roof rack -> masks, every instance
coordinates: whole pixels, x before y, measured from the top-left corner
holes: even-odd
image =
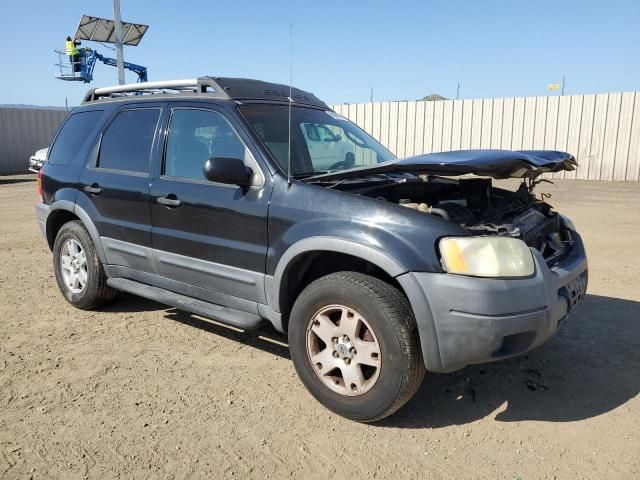
[[[218,84],[210,77],[200,77],[198,78],[176,80],[144,82],[91,89],[85,95],[82,103],[86,103],[96,101],[102,98],[118,98],[124,96],[135,95],[170,93],[168,91],[180,92],[211,93],[220,98],[230,98]]]
[[[230,100],[239,100],[288,101],[290,93],[292,99],[295,103],[313,106],[325,109],[330,108],[311,93],[284,85],[249,79],[204,76],[190,79],[148,82],[120,85],[89,90],[85,95],[82,103],[87,103],[109,98],[120,98],[128,96],[133,96],[174,93],[183,93],[206,94],[214,98]]]

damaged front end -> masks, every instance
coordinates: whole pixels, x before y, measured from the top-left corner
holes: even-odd
[[[322,186],[376,199],[379,204],[370,203],[372,215],[377,208],[378,214],[401,227],[408,247],[433,252],[441,267],[414,268],[399,277],[408,283],[414,277],[425,300],[415,305],[414,312],[422,338],[431,338],[435,330],[437,342],[435,350],[423,348],[424,356],[430,360],[429,370],[444,372],[454,371],[467,365],[489,362],[518,355],[537,347],[553,336],[561,323],[584,298],[588,280],[586,253],[580,236],[569,220],[554,210],[547,201],[549,196],[534,191],[546,181],[540,174],[575,169],[576,161],[571,155],[561,152],[519,152],[478,150],[425,155],[374,166],[331,173],[306,180]],[[496,180],[511,179],[503,185]]]
[[[545,196],[536,197],[534,190],[539,183],[549,181],[538,178],[542,173],[574,169],[577,164],[573,156],[563,152],[547,151],[514,152],[497,150],[477,150],[424,155],[366,169],[355,169],[316,177],[313,181],[330,187],[364,195],[443,218],[465,228],[472,236],[501,236],[521,239],[526,245],[539,251],[550,267],[566,256],[572,245],[572,224],[545,201]],[[515,191],[495,187],[492,179],[521,178],[522,182]],[[465,177],[471,174],[486,178]],[[464,176],[456,179],[446,177]]]
[[[556,263],[568,252],[572,243],[571,232],[572,225],[566,218],[554,211],[552,206],[545,201],[536,197],[533,192],[536,183],[523,181],[515,192],[493,187],[490,179],[462,179],[458,181],[461,198],[450,201],[439,202],[438,206],[449,213],[449,219],[465,228],[473,235],[497,235],[518,238],[525,242],[528,246],[539,251],[549,265]]]

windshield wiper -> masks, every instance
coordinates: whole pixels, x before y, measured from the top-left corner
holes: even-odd
[[[311,172],[306,172],[296,173],[292,174],[293,177],[297,179],[304,179],[313,178],[314,176],[328,174],[326,173],[330,173],[330,171],[313,171]]]
[[[342,169],[331,170],[320,172],[321,171],[314,172],[313,176],[305,178],[305,180],[323,180],[321,177],[326,174],[331,174],[338,173],[349,172],[353,170],[356,170],[363,173],[363,177],[367,175],[367,171],[375,168],[379,166],[379,164],[375,165],[369,166],[360,166],[354,167],[347,169],[342,170]]]

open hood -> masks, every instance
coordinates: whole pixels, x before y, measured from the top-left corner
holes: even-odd
[[[407,172],[446,176],[456,176],[468,174],[493,177],[497,179],[516,178],[527,178],[532,180],[541,174],[546,172],[569,171],[575,170],[577,163],[573,155],[564,152],[547,150],[528,150],[516,151],[488,150],[463,150],[419,155],[390,162],[386,162],[370,167],[362,167],[336,172],[314,176],[307,179],[320,180],[337,180],[354,178],[378,174]]]

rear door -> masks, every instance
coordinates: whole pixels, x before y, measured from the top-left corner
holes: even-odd
[[[77,203],[88,211],[99,232],[107,259],[107,263],[153,273],[155,270],[151,253],[151,219],[149,205],[150,163],[155,147],[159,122],[163,108],[162,104],[145,103],[144,105],[126,106],[117,110],[103,129],[79,181],[79,198]]]
[[[267,218],[270,184],[255,159],[251,142],[232,114],[223,107],[208,106],[204,109],[202,104],[173,103],[164,144],[164,154],[158,159],[157,170],[151,185],[150,207],[153,226],[152,243],[159,274],[176,282],[173,286],[190,285],[188,293],[219,304],[249,310],[253,309],[246,302],[265,302],[264,289],[264,274],[267,245]],[[211,157],[229,157],[242,159],[254,172],[253,187],[247,188],[211,182],[205,179],[203,170],[206,160]]]

